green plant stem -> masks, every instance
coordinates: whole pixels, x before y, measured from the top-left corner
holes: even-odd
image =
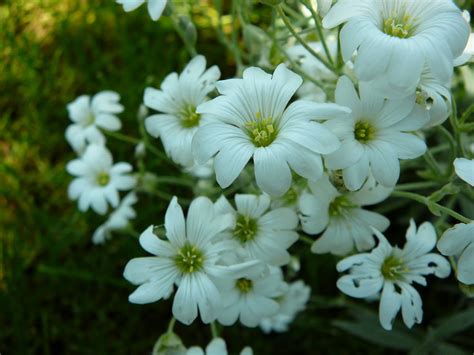
[[[293,35],[298,42],[312,55],[320,61],[326,67],[337,75],[338,75],[338,71],[326,60],[319,54],[315,52],[313,48],[306,43],[303,38],[301,38],[292,25],[289,21],[281,6],[277,6],[276,9],[278,13],[282,19],[285,25]]]
[[[174,28],[183,42],[185,46],[187,51],[191,57],[197,56],[197,52],[194,46],[187,40],[185,32],[184,32],[179,23],[179,19],[177,19],[174,15],[170,16]]]
[[[176,321],[177,320],[173,317],[172,317],[169,323],[167,330],[167,334],[171,333],[173,332]]]
[[[310,245],[311,246],[314,242],[314,240],[313,240],[309,237],[303,234],[300,234],[299,239],[300,240],[306,244]]]
[[[105,134],[106,135],[121,141],[136,145],[140,143],[141,142],[140,139],[134,137],[128,136],[118,132],[104,131],[103,131]]]
[[[427,188],[438,187],[439,185],[440,184],[436,182],[425,181],[421,182],[410,183],[400,184],[395,187],[397,191],[405,191],[422,189]]]
[[[396,197],[407,198],[428,206],[433,205],[441,211],[460,221],[464,223],[468,223],[472,222],[470,219],[456,212],[451,209],[441,205],[428,199],[427,197],[417,194],[411,192],[401,191],[394,191],[391,196]]]
[[[174,185],[186,186],[191,187],[191,188],[195,186],[195,182],[193,180],[171,176],[157,176],[156,178],[156,182],[158,183]]]
[[[215,322],[211,322],[210,324],[212,336],[214,338],[218,338],[219,336],[219,332],[217,328],[217,326]]]
[[[313,18],[315,22],[317,32],[323,46],[323,48],[328,59],[330,64],[334,67],[334,62],[328,47],[327,44],[322,28],[322,26],[320,18],[311,5],[307,0],[303,0],[303,3],[306,8],[310,11]]]
[[[432,151],[427,150],[425,154],[423,156],[424,159],[429,166],[432,171],[435,175],[436,176],[441,176],[445,174],[442,174],[441,169],[436,161],[433,156],[431,152]]]

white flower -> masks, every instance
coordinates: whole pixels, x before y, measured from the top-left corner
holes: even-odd
[[[333,1],[334,0],[317,0],[317,10],[320,15],[324,17],[329,11],[332,5]]]
[[[436,233],[434,227],[428,222],[421,224],[417,232],[415,223],[412,219],[406,234],[407,241],[403,249],[392,247],[381,233],[374,230],[379,240],[379,245],[369,253],[357,254],[344,259],[337,264],[337,271],[342,272],[349,270],[349,274],[342,276],[337,282],[337,287],[347,295],[358,298],[365,298],[377,295],[381,291],[379,310],[379,320],[384,329],[391,330],[393,321],[401,308],[404,323],[410,328],[416,323],[421,323],[423,314],[421,297],[417,291],[411,284],[415,283],[425,286],[427,285],[425,275],[433,274],[440,278],[446,278],[450,273],[450,266],[448,261],[439,254],[429,253],[436,244]]]
[[[299,204],[302,229],[309,234],[318,234],[324,231],[321,237],[312,244],[311,251],[319,254],[329,252],[338,255],[346,255],[356,248],[358,252],[374,248],[375,243],[372,227],[382,232],[389,226],[390,222],[387,218],[377,213],[363,209],[360,207],[378,203],[387,198],[393,190],[377,184],[370,178],[360,191],[341,193],[330,183],[328,175],[324,175],[318,182],[309,182],[310,193],[305,193],[300,197]]]
[[[455,171],[459,178],[468,183],[469,185],[474,186],[474,159],[459,158],[455,158],[454,163]]]
[[[68,163],[66,167],[67,171],[72,175],[77,177],[69,184],[68,194],[70,199],[74,200],[78,199],[79,210],[85,211],[90,207],[96,212],[100,214],[106,214],[108,202],[113,207],[117,207],[119,203],[119,196],[118,191],[124,191],[132,189],[135,185],[136,179],[129,174],[132,170],[132,166],[124,162],[113,164],[113,158],[109,151],[102,145],[91,144],[87,147],[83,156]]]
[[[189,348],[185,354],[188,355],[228,355],[227,347],[225,341],[221,338],[214,338],[208,345],[204,351],[201,347],[196,346]],[[253,355],[253,352],[251,348],[247,346],[240,353],[240,355]]]
[[[369,81],[382,74],[387,73],[389,82],[394,86],[402,88],[407,87],[415,88],[425,66],[429,67],[436,78],[442,82],[448,82],[453,72],[453,60],[463,52],[467,42],[470,30],[460,11],[452,1],[438,0],[339,0],[331,9],[323,21],[323,25],[327,28],[332,28],[346,22],[341,31],[340,37],[344,61],[350,60],[353,53],[357,50],[357,56],[355,60],[355,71],[360,80]]]
[[[147,0],[148,4],[148,11],[150,16],[154,21],[158,20],[161,16],[167,4],[167,0]],[[116,0],[117,3],[123,5],[124,10],[127,12],[133,11],[147,1],[145,0]]]
[[[85,95],[80,96],[66,106],[72,123],[66,130],[65,136],[72,148],[78,153],[82,153],[88,143],[96,143],[105,144],[105,138],[100,130],[103,129],[110,131],[118,131],[121,127],[121,122],[116,114],[123,112],[123,107],[119,102],[120,97],[117,93],[110,91],[102,91],[92,97]]]
[[[214,176],[213,163],[212,159],[206,163],[202,165],[195,163],[192,166],[184,168],[183,170],[187,173],[191,175],[200,179],[208,179]]]
[[[228,326],[232,325],[239,319],[242,324],[247,327],[256,327],[263,318],[270,317],[276,314],[281,306],[273,299],[283,295],[288,286],[283,280],[283,276],[281,270],[276,267],[262,269],[258,264],[256,267],[240,274],[238,278],[223,280],[219,283],[219,289],[221,290],[223,299],[223,307],[217,319],[222,324]]]
[[[290,188],[292,180],[290,168],[303,177],[316,180],[323,172],[321,154],[329,154],[341,146],[336,136],[316,120],[322,120],[347,114],[349,110],[334,104],[321,104],[304,101],[296,101],[286,108],[289,101],[301,84],[302,79],[280,63],[272,76],[255,67],[247,68],[243,74],[243,79],[231,79],[218,82],[216,86],[222,95],[199,106],[197,112],[215,115],[218,121],[200,127],[193,140],[193,150],[199,163],[203,163],[215,156],[214,165],[217,181],[222,188],[228,187],[239,175],[251,158],[254,162],[256,181],[261,190],[272,195],[281,196]]]
[[[95,232],[94,232],[92,240],[94,244],[103,244],[107,240],[111,238],[111,232],[124,229],[128,225],[130,220],[136,218],[136,213],[132,206],[132,205],[136,203],[138,199],[134,192],[131,192],[125,196],[116,210],[112,212],[106,222],[99,226]]]
[[[361,187],[368,176],[372,173],[376,181],[387,187],[393,187],[398,180],[400,171],[399,159],[411,159],[421,156],[426,150],[426,146],[423,140],[410,132],[418,129],[427,123],[429,119],[428,113],[415,104],[414,97],[409,97],[399,100],[386,100],[375,92],[366,82],[359,82],[359,97],[350,79],[344,76],[339,79],[336,90],[336,103],[352,108],[352,114],[344,118],[333,119],[326,122],[326,126],[338,135],[342,142],[341,148],[326,157],[326,166],[332,170],[343,169],[344,183],[349,190],[357,190]]]
[[[298,218],[295,212],[288,208],[280,208],[268,211],[270,204],[270,197],[267,195],[255,196],[257,195],[244,195],[238,194],[234,196],[237,212],[223,195],[215,204],[217,210],[221,213],[230,213],[235,216],[236,224],[234,229],[223,234],[229,239],[238,241],[243,249],[247,252],[250,258],[259,260],[271,265],[279,266],[287,264],[290,260],[290,254],[286,251],[298,238],[298,234],[295,230],[298,224]]]
[[[167,154],[173,161],[186,167],[192,166],[194,162],[191,146],[192,140],[198,128],[207,122],[208,118],[196,112],[196,107],[205,101],[208,93],[214,90],[216,81],[220,76],[219,68],[215,65],[206,70],[206,58],[200,55],[191,60],[180,75],[172,73],[166,77],[161,85],[161,90],[146,88],[144,96],[145,106],[164,113],[150,116],[146,119],[145,124],[147,131],[154,137],[160,136]]]
[[[297,314],[305,309],[307,301],[309,300],[311,289],[300,280],[290,284],[286,292],[283,296],[278,298],[280,305],[280,309],[278,313],[271,317],[263,319],[260,323],[261,329],[266,333],[270,333],[271,331],[280,332],[288,331],[289,325],[295,319]]]
[[[457,66],[463,65],[467,63],[468,62],[473,61],[474,55],[474,35],[472,32],[469,37],[468,42],[463,52],[459,57],[454,60],[454,65]],[[467,23],[470,24],[471,18],[469,11],[465,10],[464,10],[462,14]]]
[[[232,226],[234,222],[232,216],[217,214],[211,201],[204,197],[195,198],[190,206],[186,220],[175,196],[170,203],[165,216],[166,240],[159,239],[153,232],[153,225],[143,232],[139,240],[142,247],[147,251],[156,256],[136,258],[129,261],[124,272],[124,277],[133,284],[140,285],[129,297],[129,302],[143,304],[157,301],[169,295],[175,284],[178,288],[174,298],[172,310],[174,317],[184,324],[191,324],[197,316],[199,308],[200,317],[205,324],[215,320],[221,307],[221,296],[214,283],[213,278],[231,277],[236,273],[247,267],[252,267],[256,262],[250,262],[228,266],[218,265],[222,252],[233,250],[234,246],[229,240],[218,241],[216,237],[224,230]]]
[[[474,284],[474,221],[468,224],[460,223],[445,231],[438,242],[437,246],[441,253],[448,256],[457,256],[459,257],[457,265],[457,276],[458,280],[465,284],[471,285]]]

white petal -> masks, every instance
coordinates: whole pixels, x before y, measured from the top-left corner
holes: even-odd
[[[177,197],[173,197],[167,209],[165,216],[165,225],[166,233],[167,237],[170,241],[175,247],[182,247],[185,243],[186,239],[185,220],[182,208],[178,203]]]
[[[458,261],[458,267],[457,274],[458,280],[465,284],[470,285],[474,284],[474,242],[470,246],[465,249]]]
[[[379,310],[379,319],[381,324],[383,328],[387,330],[391,330],[393,322],[397,314],[401,307],[402,303],[402,298],[400,294],[396,292],[393,283],[389,282],[386,282],[383,288],[380,301]]]
[[[459,178],[460,178],[469,184],[469,185],[474,186],[474,159],[469,160],[464,158],[455,158],[454,163],[455,171]]]
[[[192,276],[192,274],[187,274],[182,277],[178,289],[174,298],[172,309],[173,316],[178,320],[186,325],[190,324],[196,319],[198,312],[197,305],[196,292],[198,292],[196,289],[196,285]]]
[[[371,145],[368,150],[371,169],[376,180],[383,185],[387,187],[394,186],[398,180],[400,172],[400,166],[397,155],[391,146],[387,143],[378,141],[376,144]]]
[[[263,191],[274,196],[281,196],[290,188],[292,179],[291,172],[286,161],[282,150],[274,144],[266,148],[262,147],[256,149],[254,156],[256,183]]]
[[[148,11],[151,18],[155,21],[159,19],[161,17],[162,13],[166,6],[167,2],[167,0],[148,0]]]

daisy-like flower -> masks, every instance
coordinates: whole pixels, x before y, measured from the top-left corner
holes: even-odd
[[[120,97],[117,93],[110,91],[102,91],[92,97],[85,95],[80,96],[66,106],[72,123],[66,130],[65,136],[72,148],[78,153],[82,153],[88,143],[105,144],[105,138],[100,129],[111,131],[118,131],[121,127],[121,122],[116,114],[123,112],[123,106],[119,103]]]
[[[471,285],[474,284],[474,221],[468,224],[460,223],[449,229],[444,232],[437,245],[438,249],[444,255],[458,257],[457,266],[457,276],[458,280],[465,284]]]
[[[474,159],[459,158],[455,158],[454,163],[455,171],[459,178],[461,179],[467,183],[472,186],[474,186]]]
[[[342,276],[337,282],[337,287],[347,295],[358,298],[366,298],[375,296],[381,291],[379,310],[379,319],[383,329],[390,330],[397,313],[401,310],[404,323],[410,328],[416,323],[421,323],[423,314],[421,296],[411,284],[415,283],[426,286],[426,275],[433,274],[440,278],[446,278],[450,273],[450,263],[439,254],[429,253],[436,244],[436,233],[434,227],[428,222],[421,224],[418,230],[412,219],[406,234],[407,241],[403,249],[392,247],[381,233],[374,230],[379,240],[379,245],[370,253],[357,254],[344,259],[336,265],[339,272],[349,271],[349,274]]]
[[[204,163],[215,156],[214,165],[217,181],[222,188],[228,187],[239,175],[249,161],[253,158],[256,181],[261,190],[271,195],[281,196],[290,188],[292,180],[291,169],[301,176],[310,179],[318,179],[323,173],[321,154],[328,154],[339,148],[340,144],[336,136],[328,129],[316,121],[347,115],[349,109],[333,104],[321,104],[299,100],[286,107],[291,98],[302,83],[301,77],[280,64],[271,75],[256,67],[247,68],[243,74],[243,79],[232,79],[217,82],[217,89],[222,95],[199,106],[196,112],[214,115],[218,121],[200,127],[193,140],[193,150],[199,163]]]
[[[357,50],[357,55],[355,61],[355,72],[360,80],[369,81],[385,73],[391,85],[401,88],[408,87],[415,88],[425,66],[429,67],[435,78],[442,82],[448,82],[452,76],[454,59],[462,54],[467,42],[470,31],[469,26],[463,18],[462,14],[453,1],[439,0],[339,0],[331,9],[323,20],[323,25],[327,28],[332,28],[344,23],[340,36],[343,57],[345,62],[350,60],[353,53]]]
[[[116,0],[117,3],[122,5],[126,12],[130,12],[136,9],[146,2],[147,2],[148,12],[153,21],[157,21],[161,16],[167,4],[167,0]]]
[[[377,93],[367,83],[359,82],[359,97],[352,83],[348,77],[343,76],[339,79],[336,90],[336,103],[352,108],[352,114],[343,118],[329,120],[324,124],[339,136],[342,142],[341,148],[326,157],[326,166],[332,170],[343,169],[343,177],[346,187],[351,191],[359,190],[371,172],[377,182],[387,187],[393,187],[398,180],[400,172],[399,159],[413,159],[423,154],[426,150],[426,146],[423,140],[410,132],[418,129],[425,125],[429,119],[428,113],[418,105],[414,105],[414,97],[408,97],[400,100],[386,99]]]
[[[130,164],[123,162],[113,164],[113,159],[111,153],[102,145],[91,144],[87,148],[83,156],[68,163],[66,169],[70,174],[76,177],[69,186],[68,193],[70,199],[78,201],[79,210],[85,211],[90,207],[99,214],[106,214],[109,202],[112,207],[117,207],[119,203],[119,195],[118,191],[124,191],[132,189],[136,183],[136,179],[130,175],[132,168]]]
[[[295,230],[298,225],[298,218],[295,212],[288,208],[280,208],[269,211],[271,201],[269,195],[245,195],[237,194],[235,197],[236,210],[223,195],[215,204],[217,210],[222,214],[229,213],[235,216],[236,223],[234,229],[223,234],[227,239],[237,241],[240,245],[248,254],[249,258],[259,260],[271,265],[280,266],[287,264],[290,260],[290,255],[287,250],[298,238],[298,234]]]
[[[290,325],[294,320],[299,312],[303,311],[310,296],[311,289],[300,280],[290,284],[285,293],[282,297],[276,298],[280,305],[280,309],[277,314],[271,317],[265,318],[260,322],[260,328],[266,333],[270,333],[271,331],[280,332],[284,332],[288,331]]]
[[[222,324],[228,326],[232,325],[239,319],[242,324],[247,327],[256,327],[263,318],[270,317],[276,314],[281,306],[274,299],[283,295],[288,287],[283,280],[283,276],[281,270],[276,267],[264,270],[258,265],[256,267],[243,273],[236,279],[231,279],[223,280],[219,285],[223,298],[223,307],[217,319]]]
[[[154,137],[160,136],[166,152],[173,161],[186,167],[192,166],[194,162],[191,146],[192,140],[198,128],[206,123],[210,119],[196,112],[196,107],[205,101],[207,95],[215,88],[215,84],[221,75],[219,69],[216,65],[206,70],[206,60],[204,56],[200,55],[192,59],[187,65],[181,74],[171,73],[164,79],[160,90],[152,88],[146,88],[144,96],[145,106],[164,113],[149,116],[145,122],[146,129]]]
[[[136,213],[132,206],[132,205],[136,203],[138,199],[134,192],[131,192],[124,197],[119,206],[115,211],[111,213],[107,221],[97,228],[93,235],[92,240],[94,244],[102,244],[111,238],[111,234],[112,232],[125,229],[128,225],[131,219],[133,219],[136,217]]]
[[[375,243],[373,228],[383,232],[388,228],[390,221],[380,214],[360,208],[360,207],[376,204],[387,198],[393,190],[376,184],[373,179],[369,179],[362,189],[356,192],[339,192],[331,183],[328,175],[324,175],[318,182],[309,182],[310,191],[303,194],[299,201],[300,217],[303,230],[309,234],[318,234],[324,231],[321,237],[312,244],[311,251],[319,254],[328,252],[338,255],[346,255],[356,248],[358,252],[374,248]]]
[[[175,284],[177,288],[173,303],[172,311],[175,318],[185,324],[191,324],[196,318],[198,314],[198,308],[202,322],[207,323],[215,320],[221,307],[221,296],[214,282],[214,278],[232,277],[248,267],[252,267],[256,262],[247,262],[236,265],[226,266],[219,264],[222,252],[233,250],[234,244],[228,240],[218,241],[217,236],[224,230],[232,227],[235,222],[231,215],[221,215],[216,213],[213,203],[205,197],[198,197],[191,203],[186,220],[175,196],[170,203],[165,216],[166,240],[159,239],[153,232],[153,225],[144,231],[139,239],[141,246],[155,256],[135,258],[128,262],[124,272],[124,277],[133,284],[140,285],[129,297],[129,302],[143,304],[158,301],[171,293]]]
[[[205,350],[198,346],[194,346],[189,348],[185,354],[186,355],[228,355],[227,346],[225,342],[222,338],[214,338],[208,345]],[[251,348],[247,346],[238,354],[243,355],[253,355],[253,352]]]

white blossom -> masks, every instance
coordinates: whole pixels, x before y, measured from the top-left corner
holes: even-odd
[[[273,316],[278,312],[280,307],[275,298],[282,296],[289,286],[284,282],[282,273],[280,269],[276,267],[266,268],[262,269],[258,264],[253,268],[241,273],[238,278],[222,280],[219,285],[223,298],[223,307],[217,319],[222,324],[228,326],[234,324],[238,319],[245,327],[256,327],[260,322],[264,318]]]
[[[266,333],[270,333],[271,331],[280,332],[284,332],[288,331],[290,323],[292,323],[296,317],[298,313],[305,309],[310,296],[311,289],[300,280],[290,284],[283,296],[278,298],[277,300],[280,304],[280,308],[277,314],[271,317],[265,318],[260,322],[261,329]]]
[[[221,213],[230,213],[235,217],[236,223],[233,229],[222,234],[228,239],[237,241],[240,245],[248,254],[249,258],[259,260],[271,265],[279,266],[287,264],[290,260],[290,255],[287,250],[298,238],[298,234],[295,230],[298,224],[298,218],[295,212],[288,208],[278,208],[273,210],[269,210],[271,201],[269,195],[252,195],[236,194],[235,199],[236,209],[231,205],[227,199],[223,196],[216,202],[216,209]]]
[[[74,150],[78,153],[82,153],[88,143],[104,144],[106,140],[100,129],[111,131],[118,131],[121,127],[121,122],[116,114],[123,112],[123,106],[119,103],[120,97],[118,94],[112,91],[102,91],[92,97],[85,95],[80,96],[67,105],[69,116],[73,123],[67,127],[65,135],[66,139]]]
[[[357,49],[357,55],[355,61],[355,72],[360,80],[369,81],[386,72],[391,85],[401,88],[410,87],[414,89],[425,66],[429,67],[435,78],[444,83],[449,81],[453,71],[453,60],[463,53],[471,30],[453,1],[436,0],[339,0],[331,9],[323,21],[323,25],[327,28],[332,28],[344,23],[340,36],[343,57],[344,61],[348,61]]]
[[[132,11],[136,9],[146,2],[147,4],[148,12],[153,21],[157,21],[161,16],[167,4],[167,0],[116,0],[117,3],[123,5],[124,11],[128,12]]]
[[[408,97],[400,100],[390,99],[385,99],[365,82],[359,82],[359,96],[350,79],[344,76],[339,79],[335,94],[337,103],[351,108],[352,112],[349,116],[329,120],[324,124],[335,133],[343,141],[339,150],[326,156],[326,166],[332,170],[342,169],[344,182],[347,188],[353,191],[359,189],[371,173],[377,182],[387,187],[393,187],[399,179],[400,167],[399,159],[413,159],[423,154],[426,150],[426,146],[423,140],[411,132],[420,128],[428,122],[429,116],[425,110],[416,105],[413,97]]]
[[[218,337],[213,339],[208,345],[205,350],[198,346],[194,346],[189,348],[185,354],[186,355],[228,355],[227,345],[223,339]],[[253,355],[253,352],[251,348],[247,346],[238,354],[243,355]]]
[[[454,163],[455,171],[459,178],[468,183],[469,185],[474,186],[474,159],[459,158],[455,158]]]
[[[93,235],[92,240],[94,244],[102,244],[106,242],[106,240],[110,239],[112,232],[125,229],[128,225],[131,219],[133,219],[136,217],[136,213],[132,206],[138,200],[135,192],[131,192],[125,196],[120,203],[117,209],[111,213],[108,219],[100,226],[96,230]]]
[[[213,66],[206,70],[206,60],[204,56],[200,55],[192,59],[187,65],[181,74],[171,73],[166,77],[161,85],[161,89],[147,88],[144,95],[144,102],[146,106],[162,113],[150,116],[145,121],[146,130],[154,137],[160,137],[167,154],[175,162],[186,167],[190,167],[195,163],[192,152],[191,143],[197,129],[210,120],[207,116],[196,112],[196,107],[205,101],[207,96],[215,87],[215,83],[220,75],[219,67]]]
[[[342,276],[337,282],[337,287],[347,295],[358,298],[366,298],[375,296],[381,291],[379,310],[379,319],[383,329],[390,330],[397,313],[401,310],[403,320],[407,327],[411,328],[415,323],[421,323],[423,314],[421,297],[418,292],[411,284],[415,283],[426,286],[426,275],[433,274],[440,278],[446,278],[450,273],[450,263],[439,254],[429,253],[434,247],[436,243],[436,233],[433,225],[427,222],[421,224],[418,230],[412,219],[406,234],[407,241],[403,249],[392,247],[380,232],[374,230],[379,240],[379,245],[369,253],[357,254],[344,259],[336,265],[339,272],[349,271],[349,274]]]
[[[355,248],[359,251],[364,251],[373,248],[375,244],[373,228],[383,232],[388,228],[390,221],[385,217],[378,213],[366,210],[360,207],[375,204],[381,202],[389,196],[393,189],[376,184],[371,177],[358,192],[339,192],[331,183],[328,175],[324,175],[318,182],[309,182],[310,192],[303,193],[299,201],[300,216],[303,231],[309,234],[318,234],[324,231],[321,237],[316,240],[310,250],[315,253],[325,253],[329,252],[338,255],[346,255]]]
[[[217,82],[217,89],[222,95],[199,106],[197,112],[214,115],[218,121],[200,127],[193,140],[193,150],[199,163],[204,163],[213,157],[217,181],[222,188],[228,187],[239,175],[248,162],[253,159],[257,184],[262,191],[275,196],[281,196],[290,188],[292,180],[291,169],[301,176],[310,179],[317,179],[323,172],[321,154],[328,154],[336,150],[340,145],[336,135],[315,120],[322,120],[347,114],[349,110],[333,104],[321,104],[300,100],[294,102],[287,107],[289,101],[302,82],[301,78],[281,64],[275,70],[273,76],[256,67],[247,68],[243,74],[243,79],[232,79]]]
[[[468,224],[462,223],[457,224],[453,227],[445,231],[438,242],[437,246],[441,253],[448,256],[454,256],[458,257],[457,266],[457,276],[458,280],[465,284],[471,285],[474,284],[474,221]]]
[[[191,324],[196,318],[199,310],[201,320],[206,324],[216,319],[221,308],[221,295],[216,287],[214,278],[230,277],[248,267],[252,267],[256,262],[250,262],[227,266],[219,264],[222,252],[233,250],[233,243],[228,240],[218,240],[218,236],[223,230],[233,227],[234,221],[231,215],[224,215],[216,213],[212,202],[204,197],[198,197],[191,202],[186,220],[175,196],[170,203],[165,215],[165,226],[167,240],[160,239],[153,233],[154,227],[150,226],[142,234],[139,239],[141,246],[155,256],[135,258],[129,261],[124,272],[124,277],[133,284],[140,285],[129,297],[129,302],[141,304],[154,302],[164,298],[171,293],[175,284],[177,288],[173,303],[172,311],[175,318],[185,324]]]
[[[106,214],[108,203],[113,207],[117,207],[119,203],[119,195],[118,191],[124,191],[132,189],[136,183],[136,179],[130,175],[132,168],[130,164],[123,162],[113,164],[113,158],[109,151],[102,145],[91,144],[87,148],[83,156],[68,163],[66,167],[67,171],[72,175],[76,177],[69,186],[68,193],[70,199],[78,201],[79,210],[85,211],[90,207],[96,212],[100,214]]]

